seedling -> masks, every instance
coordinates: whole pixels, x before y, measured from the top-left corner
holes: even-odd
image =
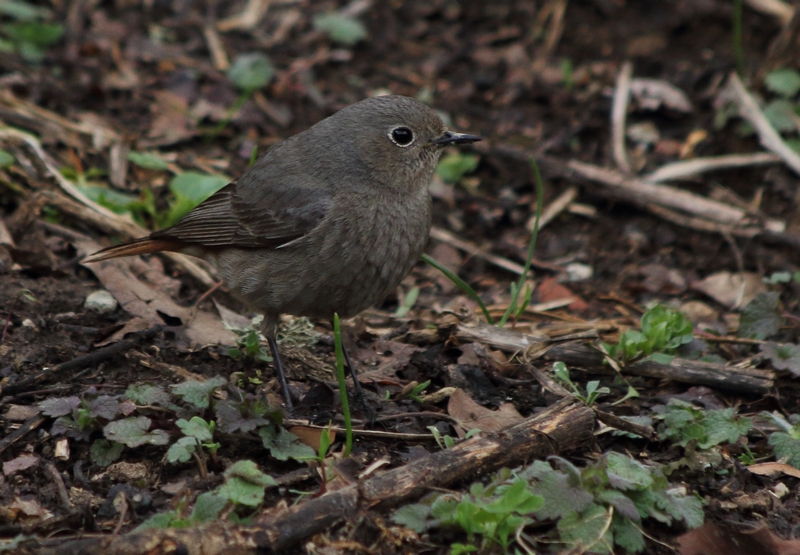
[[[693,340],[693,330],[691,322],[679,312],[660,305],[656,305],[641,317],[641,331],[633,330],[627,330],[621,335],[619,343],[615,345],[602,343],[603,348],[607,354],[622,364],[626,364],[647,358],[663,364],[669,364],[672,360],[673,354],[677,348]]]
[[[586,385],[586,394],[583,394],[577,386],[571,381],[567,367],[562,361],[557,361],[553,366],[555,376],[569,387],[575,397],[579,399],[588,406],[593,406],[600,395],[611,393],[609,387],[599,387],[599,381],[589,381]]]

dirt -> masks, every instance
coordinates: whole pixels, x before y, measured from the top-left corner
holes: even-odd
[[[38,64],[11,54],[0,57],[0,121],[33,134],[56,167],[136,196],[152,190],[157,212],[168,209],[170,172],[130,165],[117,180],[113,149],[73,124],[112,130],[126,150],[157,150],[175,169],[240,175],[256,146],[259,152],[353,102],[381,90],[423,98],[446,114],[455,128],[485,137],[471,152],[481,157],[478,167],[455,185],[439,184],[434,191],[434,225],[511,262],[524,264],[536,196],[528,157],[576,160],[612,169],[610,114],[617,75],[624,60],[634,62],[634,77],[659,79],[681,89],[692,103],[692,110],[630,108],[627,126],[651,122],[659,134],[655,143],[640,151],[627,142],[638,175],[678,159],[682,147],[689,158],[760,151],[759,139],[714,126],[718,96],[735,65],[730,3],[712,0],[632,2],[622,0],[365,2],[352,4],[369,35],[353,47],[338,45],[312,26],[313,16],[345,7],[343,3],[304,0],[272,3],[256,27],[220,32],[226,56],[258,51],[268,55],[276,71],[272,80],[231,115],[228,110],[240,94],[213,61],[203,29],[243,10],[245,4],[167,0],[154,2],[42,3],[66,32]],[[560,325],[595,327],[603,341],[614,342],[654,301],[677,308],[697,300],[712,312],[713,328],[722,336],[734,336],[739,312],[698,291],[697,282],[723,271],[764,275],[798,271],[795,248],[756,237],[698,231],[660,217],[638,204],[612,198],[603,186],[557,173],[543,164],[545,207],[574,184],[578,206],[557,215],[538,235],[532,304],[575,297],[559,307],[528,313],[513,322],[516,331],[553,334]],[[371,410],[354,406],[358,426],[407,434],[464,435],[448,416],[448,399],[414,400],[407,393],[429,379],[425,394],[457,386],[482,407],[494,410],[509,402],[523,418],[539,413],[558,398],[529,374],[526,361],[491,346],[457,341],[456,326],[480,320],[479,306],[435,270],[420,262],[395,295],[345,325],[345,339],[368,392]],[[14,155],[16,163],[0,169],[0,214],[17,247],[0,246],[0,376],[4,388],[119,341],[134,316],[122,308],[104,314],[84,308],[88,294],[104,288],[88,266],[80,265],[77,232],[103,246],[126,237],[42,196],[60,187],[29,148],[0,136],[0,147]],[[62,518],[83,507],[90,516],[57,529],[66,540],[88,533],[129,532],[155,513],[173,509],[192,495],[218,487],[229,464],[248,457],[275,478],[306,468],[305,463],[271,459],[254,433],[222,434],[220,451],[205,462],[207,475],[192,464],[166,464],[164,446],[126,448],[117,462],[146,467],[145,476],[133,484],[90,461],[90,443],[104,436],[100,429],[70,436],[71,454],[58,458],[52,417],[1,449],[4,464],[34,454],[36,465],[0,476],[0,537],[48,536],[47,518]],[[280,407],[280,390],[269,363],[230,356],[229,346],[191,344],[184,331],[193,321],[162,313],[161,330],[149,341],[139,341],[101,361],[54,374],[16,394],[1,394],[0,413],[12,406],[35,408],[49,398],[121,396],[131,384],[174,385],[192,378],[224,377],[232,388],[218,398],[239,394]],[[706,522],[738,523],[741,529],[761,521],[787,542],[797,536],[797,477],[751,475],[737,459],[748,450],[773,461],[766,431],[756,430],[719,450],[723,461],[704,468],[689,463],[669,477],[704,500]],[[644,415],[675,396],[712,408],[735,407],[743,417],[776,410],[787,416],[799,410],[795,375],[784,371],[768,395],[745,393],[631,375],[626,385],[599,368],[569,368],[575,384],[598,378],[610,391],[597,407],[620,416]],[[797,176],[784,164],[715,171],[676,184],[683,189],[729,202],[795,226]],[[291,388],[299,403],[297,417],[322,425],[342,425],[331,324],[316,321],[311,336],[286,349]],[[334,526],[296,546],[294,552],[365,550],[377,553],[445,553],[466,535],[438,530],[395,544],[379,532],[388,513],[370,509],[363,526]],[[510,303],[509,287],[516,276],[487,261],[432,238],[427,251],[473,286],[496,316]],[[745,7],[743,39],[748,86],[762,93],[763,76],[783,59],[774,42],[783,29],[778,19]],[[612,450],[666,465],[694,455],[670,443],[602,434],[584,449],[560,454],[581,467]],[[242,315],[253,316],[222,288],[205,299],[207,287],[165,258],[158,285],[180,306],[219,315],[211,298]],[[363,437],[355,444],[360,469],[384,456],[393,467],[440,449],[435,442]],[[731,363],[772,368],[752,343],[705,343],[704,350]],[[773,339],[786,344],[797,342],[797,283],[782,286],[783,328]],[[647,552],[668,553],[687,528],[647,522]],[[313,491],[325,486],[311,473],[286,488],[266,493],[264,514],[295,501],[287,489]],[[112,504],[124,483],[149,500],[120,513]],[[176,437],[175,418],[186,412],[158,409],[152,421]],[[44,466],[52,463],[74,498],[68,510]],[[415,286],[420,296],[406,316],[394,315]],[[566,267],[591,270],[583,280],[567,280]],[[0,418],[6,438],[25,421]],[[780,483],[789,488],[785,497],[760,498]],[[565,8],[561,27],[541,14]],[[641,395],[616,405],[631,385]],[[688,148],[690,134],[700,129],[707,134]],[[155,217],[145,213],[139,223],[152,227]],[[191,494],[166,487],[186,483]],[[543,538],[553,526],[530,532]]]

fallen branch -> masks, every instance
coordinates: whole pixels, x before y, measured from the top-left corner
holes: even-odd
[[[761,394],[769,392],[774,386],[775,374],[770,370],[738,367],[674,358],[670,364],[661,364],[649,361],[627,365],[623,369],[624,374],[672,380],[677,382],[709,386],[724,390],[753,394]],[[483,343],[506,352],[521,353],[528,358],[542,357],[546,360],[561,361],[570,366],[575,366],[603,372],[612,372],[610,368],[604,364],[604,355],[589,345],[575,342],[563,343],[554,343],[541,336],[530,336],[515,331],[482,324],[476,327],[458,326],[455,337],[462,341]]]
[[[450,449],[437,452],[370,479],[298,505],[255,525],[239,526],[228,522],[216,521],[208,525],[189,529],[153,529],[121,536],[109,536],[66,542],[62,539],[33,542],[18,548],[18,554],[59,555],[136,555],[148,553],[184,553],[188,555],[240,555],[260,553],[282,553],[291,546],[344,520],[352,520],[368,510],[377,509],[383,510],[413,501],[434,488],[443,488],[490,473],[502,467],[515,467],[557,452],[566,451],[587,445],[591,441],[595,418],[592,410],[575,400],[562,400],[538,415],[507,429],[465,441]]]

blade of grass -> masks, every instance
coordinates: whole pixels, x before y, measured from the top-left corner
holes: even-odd
[[[437,261],[426,254],[423,254],[421,258],[424,262],[437,269],[441,272],[473,300],[477,302],[484,315],[484,316],[489,324],[495,324],[486,306],[478,295],[470,285],[465,282],[455,274],[441,264]]]
[[[530,270],[532,259],[538,236],[540,220],[543,207],[543,186],[538,166],[533,158],[531,163],[534,173],[537,196],[536,216],[523,272],[515,289],[513,297],[506,311],[497,326],[502,328],[505,324],[517,305],[520,292],[522,291],[526,279]]]
[[[352,448],[353,435],[352,430],[351,416],[349,408],[349,403],[347,395],[346,380],[344,370],[344,361],[340,323],[338,313],[334,313],[334,329],[335,349],[337,374],[346,433],[346,439],[344,457],[349,456]]]
[[[743,0],[734,0],[732,19],[733,28],[732,32],[733,36],[733,48],[737,71],[740,77],[744,78],[745,69],[743,39],[743,30],[742,26],[743,14]]]

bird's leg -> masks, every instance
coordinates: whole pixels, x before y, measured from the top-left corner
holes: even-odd
[[[355,369],[345,345],[344,339],[342,342],[342,350],[345,361],[347,365],[354,384],[354,400],[360,407],[371,424],[375,421],[376,414],[375,410],[370,406],[365,393],[357,377]]]
[[[294,410],[288,385],[283,367],[279,353],[276,337],[277,333],[277,317],[265,315],[262,333],[266,338],[273,356],[273,362],[283,393],[286,405],[287,411],[290,415],[294,415]]]

